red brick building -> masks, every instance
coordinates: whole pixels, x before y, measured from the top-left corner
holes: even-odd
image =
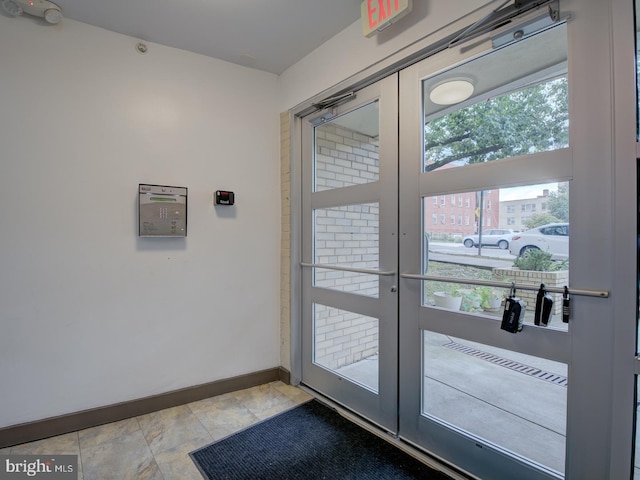
[[[483,229],[490,228],[499,228],[499,190],[490,190],[482,192],[470,192],[429,197],[424,197],[424,227],[426,232],[435,237],[448,235],[461,236],[477,233],[479,222],[481,217]],[[479,208],[482,202],[484,208]]]

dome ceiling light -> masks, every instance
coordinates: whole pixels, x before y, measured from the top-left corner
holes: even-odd
[[[8,14],[12,16],[18,16],[26,13],[38,17],[44,18],[48,23],[55,24],[59,23],[63,17],[61,8],[55,4],[47,0],[0,0],[0,7]]]
[[[463,78],[458,78],[454,79],[451,79],[436,85],[430,91],[429,97],[432,102],[439,105],[452,105],[463,101],[471,97],[474,91],[474,86],[471,80]]]

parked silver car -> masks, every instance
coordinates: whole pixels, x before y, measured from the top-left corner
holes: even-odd
[[[482,232],[482,246],[497,246],[501,249],[505,249],[509,248],[509,244],[514,233],[511,229],[489,229]],[[479,246],[479,235],[470,235],[463,238],[463,242],[464,246],[469,248]]]
[[[569,242],[569,223],[553,223],[540,226],[514,235],[510,245],[510,253],[517,256],[525,254],[529,250],[534,249],[538,249],[552,253],[552,260],[562,260],[568,258]]]

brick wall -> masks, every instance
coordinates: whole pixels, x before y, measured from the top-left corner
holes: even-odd
[[[517,284],[526,284],[539,286],[542,282],[548,287],[563,287],[569,285],[569,271],[567,270],[548,272],[525,270],[520,270],[516,268],[494,268],[492,271],[492,278],[499,281],[511,281]],[[534,312],[535,310],[537,291],[517,290],[515,295],[526,303],[526,308],[528,312]],[[553,315],[559,315],[562,311],[562,294],[551,293],[554,302],[552,312]]]
[[[321,305],[315,305],[315,362],[328,368],[334,369],[351,364],[370,356],[375,355],[378,351],[378,320],[373,318]]]
[[[376,203],[352,205],[316,210],[314,220],[316,240],[314,262],[361,268],[379,269],[379,244],[378,240],[379,224],[379,207]],[[326,124],[316,128],[315,189],[321,191],[378,181],[379,168],[377,139],[331,124]],[[315,362],[333,369],[359,361],[378,352],[378,319],[368,317],[320,305],[315,305]],[[341,271],[316,269],[315,285],[321,287],[374,297],[378,297],[378,277]]]
[[[290,173],[290,121],[288,111],[280,114],[280,148],[281,170],[281,239],[280,286],[280,352],[281,366],[291,371],[290,350],[291,343],[290,326],[291,319],[290,300],[291,283],[290,278],[290,265],[291,251],[290,234],[291,230],[290,203],[291,182]]]
[[[373,138],[329,123],[316,128],[316,191],[320,191],[376,181],[379,177],[378,140]]]

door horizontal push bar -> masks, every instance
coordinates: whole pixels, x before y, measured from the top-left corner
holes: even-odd
[[[439,282],[455,283],[472,285],[498,287],[499,288],[513,288],[521,290],[538,291],[541,285],[537,284],[521,284],[504,282],[448,277],[443,277],[426,275],[422,275],[406,273],[401,273],[400,277],[408,279],[421,280],[425,280]],[[580,289],[568,288],[569,295],[585,296],[603,298],[609,298],[609,291],[603,291],[584,289]],[[545,286],[545,290],[551,293],[564,293],[564,287],[551,287]]]
[[[301,262],[300,264],[302,267],[319,268],[357,273],[368,274],[382,276],[391,276],[397,273],[394,271],[383,271],[372,269],[364,269],[348,267],[337,266],[328,264],[323,264],[307,263]]]

